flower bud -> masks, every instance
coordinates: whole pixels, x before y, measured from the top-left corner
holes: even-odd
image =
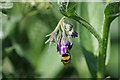
[[[72,37],[75,37],[73,38],[78,37],[78,33],[77,32],[73,32],[72,35]]]

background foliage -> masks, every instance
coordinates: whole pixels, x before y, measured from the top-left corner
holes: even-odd
[[[18,3],[14,2],[12,8],[2,8],[2,13],[6,14],[1,17],[0,15],[0,20],[2,20],[1,41],[2,39],[2,66],[0,66],[4,69],[1,69],[4,77],[11,78],[9,77],[15,78],[22,77],[49,78],[59,78],[63,77],[78,78],[87,78],[92,77],[90,72],[96,71],[96,67],[94,66],[97,60],[95,61],[92,59],[95,58],[91,52],[93,52],[97,57],[97,51],[98,45],[97,41],[94,37],[94,36],[90,34],[90,32],[83,27],[78,23],[73,20],[69,19],[67,21],[71,22],[75,27],[75,31],[79,32],[79,37],[75,39],[74,38],[74,43],[73,47],[71,51],[72,58],[71,62],[68,66],[64,66],[60,61],[61,61],[61,56],[57,52],[56,47],[54,44],[50,47],[50,51],[48,53],[48,44],[45,45],[45,40],[49,39],[44,36],[52,32],[62,16],[63,16],[59,11],[55,4],[53,3],[29,3],[31,2],[24,3],[20,2]],[[79,2],[81,3],[77,3],[77,13],[84,18],[94,26],[99,33],[101,32],[103,22],[104,14],[105,3],[103,2]],[[110,32],[111,38],[110,36],[111,41],[110,42],[111,44],[108,53],[110,55],[107,66],[106,67],[106,76],[110,75],[111,77],[116,78],[118,77],[118,18],[112,22]],[[89,71],[89,67],[90,68],[94,69],[91,71]],[[86,64],[89,60],[91,64]],[[83,49],[81,47],[82,45]],[[84,58],[87,57],[86,59]]]

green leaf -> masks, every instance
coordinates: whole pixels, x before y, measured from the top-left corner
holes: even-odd
[[[81,28],[79,28],[80,31],[79,36],[80,34],[80,38],[81,46],[83,47],[81,47],[83,55],[84,55],[86,62],[88,66],[88,68],[90,72],[92,77],[96,77],[96,73],[97,71],[96,68],[97,70],[96,63],[96,59],[93,53],[94,51],[94,47],[93,43],[95,43],[91,40],[93,40],[92,37],[91,33],[86,29],[82,26],[79,25],[81,24],[77,25]],[[85,2],[82,3],[78,5],[78,9],[77,9],[80,16],[85,17],[83,18],[89,22],[90,21],[89,14],[90,12],[88,10],[89,7],[87,6],[91,4],[89,3],[83,3]]]
[[[96,59],[94,53],[98,52],[96,50],[96,46],[98,46],[97,40],[96,40],[94,36],[92,36],[90,32],[81,25],[78,23],[77,24],[77,28],[79,29],[76,29],[80,31],[78,31],[79,33],[80,43],[84,48],[83,47],[82,52],[85,58],[86,62],[88,66],[88,68],[90,72],[92,77],[96,77],[96,71],[97,73],[96,67],[97,69],[96,64]],[[89,22],[91,22],[95,25],[99,25],[94,23],[95,21],[99,21],[99,19],[96,20],[96,19],[92,22],[91,18],[92,19],[94,19],[93,16],[94,15],[90,15],[93,14],[97,16],[94,16],[95,18],[98,18],[97,13],[93,13],[97,11],[96,10],[92,10],[92,8],[93,8],[97,5],[98,7],[98,4],[92,3],[94,4],[90,3],[86,3],[82,2],[84,3],[78,3],[77,9],[77,13],[82,17]],[[102,7],[101,6],[101,5],[100,3],[99,7],[96,8]],[[100,26],[95,26],[96,28]],[[90,8],[90,12],[89,10]]]
[[[75,12],[76,3],[74,2],[67,2],[61,1],[59,4],[59,9],[62,14],[68,17],[74,14]]]
[[[90,32],[85,28],[83,27],[85,26],[83,26],[78,23],[78,27],[81,27],[79,28],[80,34],[79,32],[81,42],[81,46],[82,45],[88,50],[92,52],[93,52],[93,47],[92,36]],[[80,4],[81,8],[76,9],[81,11],[78,12],[80,16],[84,17],[86,21],[87,20],[89,23],[89,18],[88,14],[89,16],[88,11],[88,3],[82,3]],[[85,10],[87,11],[84,11]],[[89,45],[88,46],[88,44],[89,44]],[[86,47],[86,45],[87,45],[87,46]]]
[[[108,20],[108,22],[105,21],[104,24],[110,24],[107,26],[105,25],[104,27],[110,27],[111,22],[117,17],[120,16],[120,2],[114,2],[109,4],[108,4],[105,9],[104,12],[105,16],[105,20]],[[109,60],[110,52],[110,39],[109,41],[110,38],[108,36],[108,45],[107,43],[108,49],[107,48],[106,59],[105,64],[106,66]]]
[[[96,76],[97,70],[97,59],[92,52],[87,51],[83,46],[82,49],[84,55],[89,69],[91,73],[92,77],[96,77],[97,75]]]
[[[103,21],[102,23],[104,16],[103,18],[104,5],[101,1],[101,3],[97,3],[97,2],[95,3],[83,3],[79,4],[79,2],[77,8],[77,13],[91,24],[93,25],[96,30],[97,28],[97,32],[99,33],[101,32]],[[87,52],[91,54],[87,54],[95,58],[96,55],[97,57],[98,49],[98,42],[95,37],[91,35],[89,31],[84,28],[82,25],[82,28],[80,24],[77,24],[78,27],[76,27],[80,29],[77,29],[79,33],[80,37],[79,35],[80,39],[80,44],[84,47],[86,51]],[[91,66],[94,66],[97,68],[96,66],[96,62],[93,62],[93,63],[89,61],[91,59],[86,59],[87,58],[88,58],[86,53],[85,52],[85,51],[82,51],[84,55],[85,56],[86,62],[90,71],[92,75],[92,77],[93,77],[97,76],[94,74],[96,74],[96,70],[95,70],[94,69],[95,68],[90,66],[92,65],[90,65],[91,63],[94,65]],[[92,69],[93,71],[94,70],[94,71],[92,73]],[[99,16],[98,14],[99,12]],[[97,9],[94,9],[95,8]]]
[[[96,2],[91,2],[93,3],[89,3],[88,6],[89,17],[89,21],[92,25],[92,27],[93,25],[99,34],[100,34],[102,29],[103,22],[104,16],[103,11],[105,10],[103,10],[105,6],[104,2],[98,2],[100,3]],[[92,46],[93,44],[94,55],[97,56],[98,50],[98,45],[99,47],[98,41],[94,38],[96,37],[92,36],[92,44],[93,42]],[[99,15],[98,16],[98,14],[99,14]],[[94,16],[93,17],[93,15],[94,15]],[[88,41],[89,43],[89,40]]]
[[[81,48],[81,44],[78,43],[78,38],[75,38],[73,42],[74,45],[73,46],[72,50],[70,51],[71,55],[71,63],[76,69],[78,73],[80,79],[81,78],[89,78],[87,77],[92,78],[90,71],[88,67],[88,65],[85,58],[83,51]],[[81,38],[80,41],[81,43]],[[83,46],[83,45],[82,44],[82,46]],[[84,69],[83,70],[83,68],[84,68]]]
[[[116,17],[120,16],[120,2],[115,2],[108,4],[105,9],[104,11],[105,17],[110,17],[110,19],[111,21],[115,19]]]

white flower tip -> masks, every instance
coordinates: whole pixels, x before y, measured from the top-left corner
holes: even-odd
[[[51,33],[45,36],[47,37],[52,35],[53,33],[54,32]]]
[[[45,43],[45,44],[49,42],[49,38]]]
[[[51,35],[49,34],[47,35],[45,36],[47,37]]]
[[[51,42],[49,44],[48,51],[48,53],[51,45]]]

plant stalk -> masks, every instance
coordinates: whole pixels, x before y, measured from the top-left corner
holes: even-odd
[[[64,16],[63,16],[57,25],[54,31],[58,31],[58,29],[59,29],[61,24],[66,17]]]
[[[81,24],[87,29],[96,37],[98,41],[101,41],[101,37],[100,36],[97,32],[94,27],[85,20],[77,15],[74,15],[70,16],[70,17],[77,21]]]
[[[105,17],[104,22],[102,36],[100,36],[97,32],[94,27],[85,20],[77,15],[73,15],[69,17],[72,18],[80,23],[92,33],[97,39],[99,43],[99,50],[98,61],[97,68],[98,66],[97,70],[98,68],[97,77],[98,78],[104,78],[105,72],[105,65],[106,55],[107,47],[108,39],[109,31],[111,20],[110,21],[109,17]]]
[[[102,39],[103,40],[99,41],[99,50],[98,63],[98,69],[97,78],[104,78],[105,72],[105,66],[106,54],[107,48],[108,38],[110,25],[110,21],[108,17],[106,17],[104,21],[103,30],[102,35]]]

